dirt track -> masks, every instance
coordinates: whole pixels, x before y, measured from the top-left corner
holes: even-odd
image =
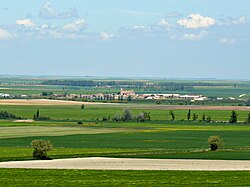
[[[180,159],[144,159],[122,158],[107,158],[94,157],[90,158],[83,158],[67,159],[63,159],[43,161],[24,161],[4,162],[0,162],[0,168],[25,168],[48,169],[73,169],[108,170],[189,170],[196,171],[227,171],[246,170],[250,171],[250,161],[245,161],[223,160],[202,160]]]

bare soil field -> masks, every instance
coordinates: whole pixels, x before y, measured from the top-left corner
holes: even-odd
[[[203,160],[181,159],[144,159],[122,158],[109,158],[93,157],[91,158],[85,158],[63,159],[52,160],[26,161],[18,161],[4,162],[0,162],[0,168],[20,168],[53,169],[75,169],[98,170],[175,170],[198,171],[238,171],[242,170],[246,171],[250,171],[250,161],[245,161],[223,160]]]
[[[102,104],[102,105],[106,104],[110,104],[111,103],[106,103],[88,102],[83,102],[73,101],[57,100],[39,99],[5,99],[1,99],[0,101],[0,105],[42,105],[46,106],[55,105],[83,105],[81,104],[90,105],[94,105],[98,104],[98,105]]]
[[[140,106],[140,108],[145,109],[167,109],[172,110],[170,109],[181,110],[189,110],[187,109],[196,110],[229,110],[246,111],[250,111],[250,107],[248,106],[210,106],[192,105],[154,105],[150,106],[142,105],[144,106]]]
[[[26,120],[16,120],[12,122],[19,123],[31,123],[35,121],[32,119],[28,119]]]

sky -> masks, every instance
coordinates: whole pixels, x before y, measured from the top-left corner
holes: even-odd
[[[230,79],[250,79],[250,22],[250,0],[244,0],[137,0],[73,0],[69,1],[55,0],[46,1],[40,0],[1,0],[0,8],[0,75],[35,75],[88,76],[127,77],[151,77],[174,78],[207,78]]]

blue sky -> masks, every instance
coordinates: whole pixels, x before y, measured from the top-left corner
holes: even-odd
[[[73,0],[69,1],[55,0],[48,1],[38,0],[9,0],[0,2],[0,47],[1,63],[0,74],[37,75],[94,76],[109,76],[114,77],[118,76],[180,78],[210,78],[233,79],[250,79],[249,73],[250,67],[250,55],[249,51],[250,45],[250,27],[249,23],[250,13],[250,0],[244,0],[161,0],[105,0],[101,1],[93,0]]]

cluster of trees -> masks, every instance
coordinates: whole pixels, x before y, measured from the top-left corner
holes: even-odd
[[[0,111],[0,119],[8,119],[6,120],[11,119],[22,119],[22,118],[13,114],[6,111]]]
[[[146,112],[144,111],[140,113],[137,115],[133,115],[130,109],[128,108],[124,108],[122,112],[119,112],[114,115],[113,120],[114,121],[137,121],[141,122],[150,121],[151,119],[151,117],[150,112]]]
[[[38,108],[37,112],[33,115],[33,120],[39,121],[43,121],[51,119],[50,118],[45,116],[41,116],[40,114],[40,110]]]

